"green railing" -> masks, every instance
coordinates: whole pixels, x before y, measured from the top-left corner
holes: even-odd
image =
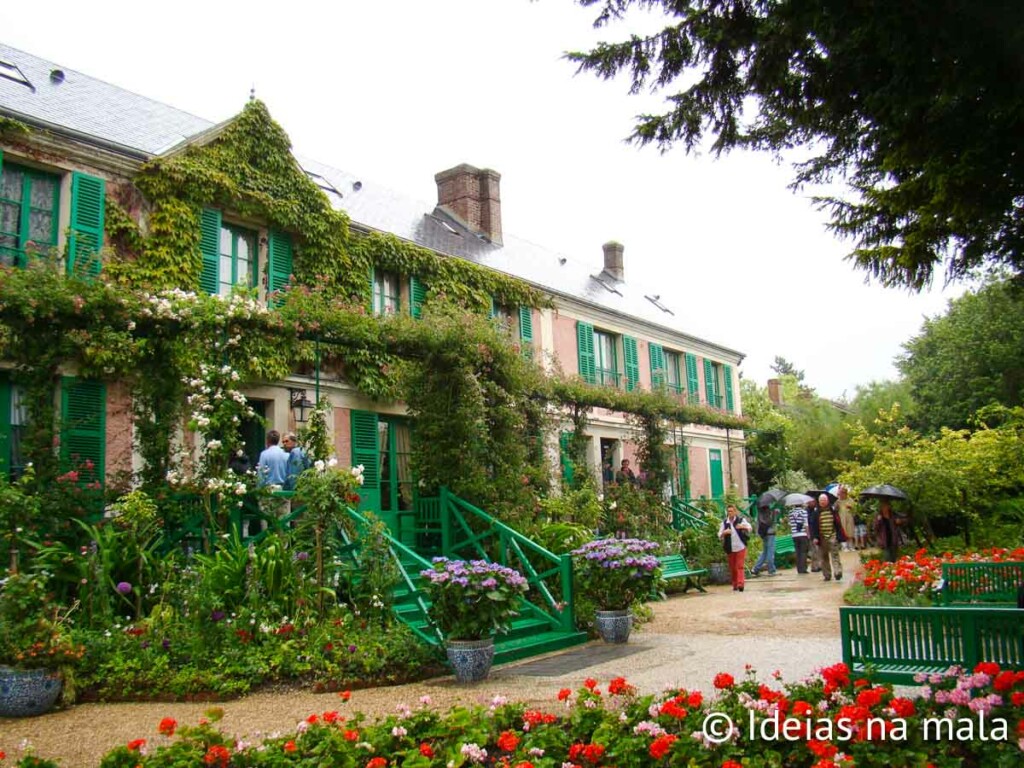
[[[443,638],[437,626],[430,620],[428,611],[429,605],[425,592],[419,587],[419,571],[431,568],[432,564],[406,545],[389,534],[385,534],[390,546],[389,553],[400,575],[401,583],[407,591],[408,599],[414,603],[426,629],[421,628],[412,622],[405,621],[408,627],[418,636],[426,642],[436,645],[441,643]],[[369,525],[369,521],[361,514],[350,508],[348,513],[355,523],[356,535],[354,539],[342,528],[341,535],[346,544],[346,550],[359,565],[359,543],[360,533]],[[406,619],[404,615],[396,612],[400,619]],[[415,573],[410,573],[409,565],[415,569]]]
[[[689,529],[699,529],[709,523],[705,512],[699,508],[690,504],[680,497],[672,496],[670,502],[672,517],[671,525],[674,530],[683,531]]]
[[[542,607],[527,600],[527,607],[536,617],[546,620],[554,627],[565,632],[575,632],[572,558],[569,554],[557,555],[552,553],[518,532],[442,487],[437,505],[441,552],[445,557],[463,559],[479,559],[496,562],[517,569],[527,578],[531,594],[538,596]]]
[[[211,548],[216,535],[222,531],[212,530],[218,525],[227,525],[228,531],[236,533],[244,543],[260,541],[272,532],[278,532],[290,527],[303,513],[305,505],[292,502],[294,491],[277,491],[261,498],[251,495],[243,496],[240,508],[236,503],[232,503],[223,517],[217,497],[206,499],[196,494],[178,494],[172,497],[172,503],[177,505],[179,510],[179,522],[165,532],[163,546],[168,549],[194,544],[196,548]]]

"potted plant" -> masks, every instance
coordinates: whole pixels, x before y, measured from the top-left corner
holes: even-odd
[[[518,615],[521,597],[527,592],[527,581],[518,571],[499,564],[481,560],[469,561],[434,558],[433,567],[421,572],[431,603],[429,614],[445,638],[446,653],[459,682],[475,682],[486,678],[493,661],[495,632],[508,632],[512,618]]]
[[[650,595],[660,572],[660,560],[653,554],[659,547],[658,543],[641,539],[623,539],[608,538],[593,541],[571,552],[576,557],[575,572],[579,588],[600,608],[596,613],[595,625],[603,641],[622,644],[628,640],[632,624],[630,609],[633,603]]]
[[[11,572],[0,586],[0,717],[17,717],[39,715],[49,710],[60,696],[63,685],[63,674],[83,656],[85,647],[72,643],[66,622],[67,612],[51,606],[44,577],[36,573]]]

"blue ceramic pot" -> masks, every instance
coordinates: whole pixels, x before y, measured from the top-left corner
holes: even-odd
[[[602,640],[608,643],[623,643],[627,642],[630,634],[632,622],[632,614],[627,610],[615,610],[611,611],[596,611],[595,626]]]
[[[0,717],[23,717],[40,715],[51,709],[60,695],[62,688],[60,673],[54,670],[42,669],[23,670],[0,665]]]
[[[481,681],[487,677],[493,662],[494,652],[494,642],[493,637],[481,640],[447,640],[445,646],[448,659],[454,671],[457,681],[461,683],[468,683]]]

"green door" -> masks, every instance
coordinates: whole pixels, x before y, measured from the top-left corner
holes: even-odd
[[[677,445],[675,448],[675,471],[672,476],[672,494],[685,500],[689,500],[690,496],[688,447],[685,445]]]
[[[711,494],[712,498],[721,498],[724,494],[722,455],[721,450],[712,448],[709,452]]]
[[[248,404],[254,412],[254,417],[244,419],[240,425],[239,432],[245,455],[245,461],[250,469],[255,469],[258,464],[260,455],[266,446],[266,430],[265,426],[266,406],[266,401],[258,400],[249,400]],[[241,463],[238,468],[243,468]]]
[[[414,510],[411,465],[411,431],[407,420],[363,411],[352,411],[352,464],[364,466],[364,484],[360,491],[359,511],[372,511],[387,524],[395,537],[404,541],[413,535]]]

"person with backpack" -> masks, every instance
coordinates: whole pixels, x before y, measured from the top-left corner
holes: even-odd
[[[732,586],[734,591],[744,592],[744,572],[747,543],[752,527],[743,517],[739,515],[737,507],[733,504],[728,504],[726,512],[726,516],[721,523],[718,534],[723,543],[723,547],[727,555]]]

